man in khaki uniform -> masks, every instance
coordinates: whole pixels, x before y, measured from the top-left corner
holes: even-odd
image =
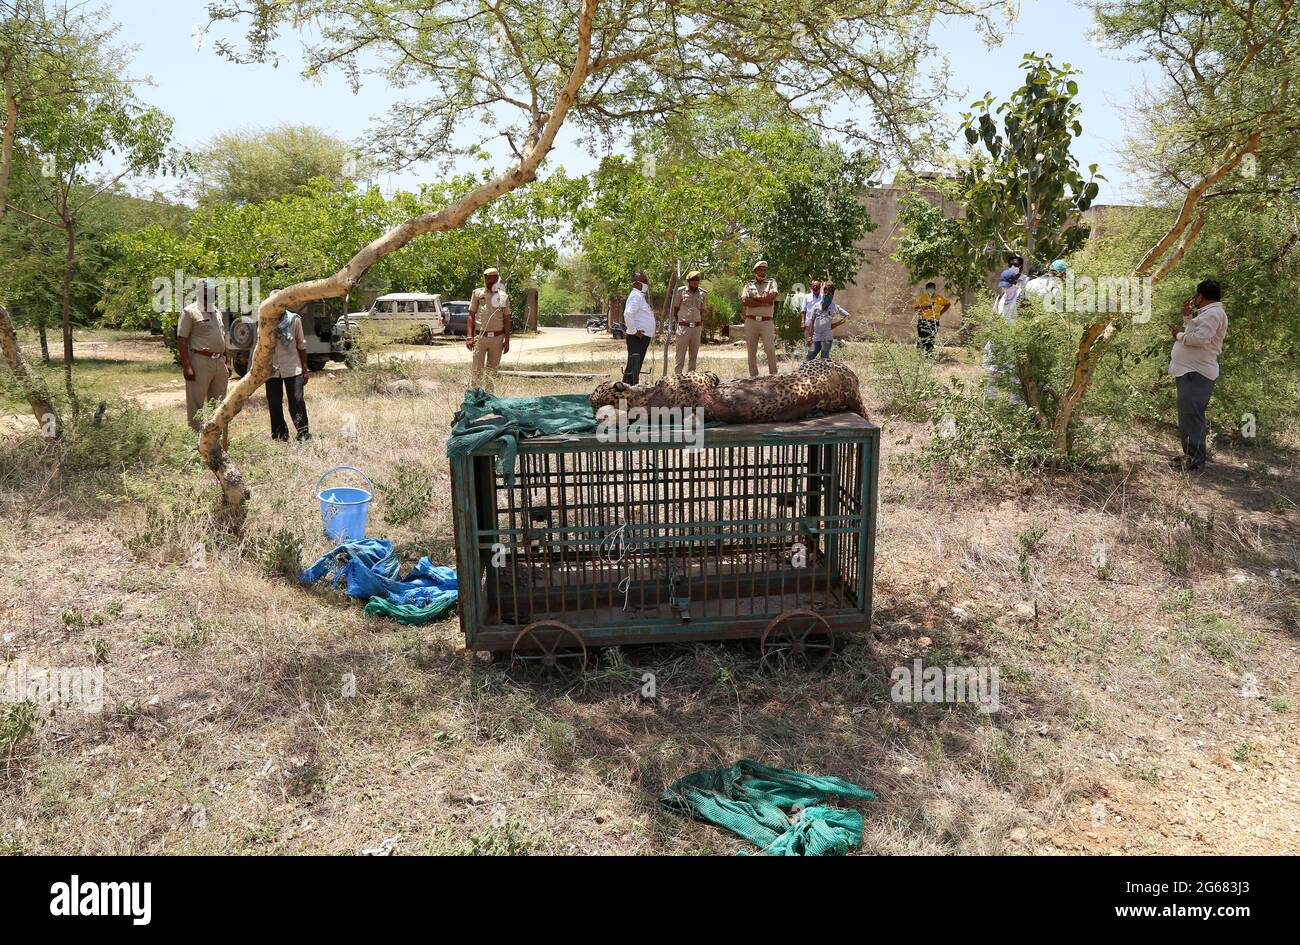
[[[702,332],[703,310],[706,292],[700,286],[700,272],[692,271],[687,274],[687,285],[677,288],[673,308],[677,329],[675,340],[675,374],[682,374],[685,364],[688,371],[695,371]]]
[[[182,310],[177,327],[177,343],[186,389],[187,420],[191,428],[199,430],[196,414],[210,400],[219,400],[225,397],[230,370],[227,358],[227,344],[221,312],[214,305],[215,292],[211,292],[203,280],[196,282],[197,301]]]
[[[755,278],[745,283],[741,295],[742,310],[750,376],[758,377],[757,348],[760,339],[763,343],[770,375],[778,374],[775,346],[774,312],[778,291],[776,280],[767,277],[767,262],[760,260],[754,267]]]
[[[473,352],[471,382],[471,387],[486,386],[492,390],[502,355],[509,352],[510,330],[509,298],[505,291],[496,288],[499,278],[498,269],[489,268],[484,271],[484,287],[476,288],[471,296],[467,326],[467,347]]]

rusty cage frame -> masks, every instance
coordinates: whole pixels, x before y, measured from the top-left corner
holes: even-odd
[[[521,439],[513,481],[496,467],[499,440],[452,461],[451,473],[461,624],[468,650],[511,651],[525,629],[539,622],[557,622],[573,629],[587,646],[760,637],[782,613],[814,611],[836,632],[867,629],[871,613],[879,460],[879,427],[855,415],[839,414],[797,422],[707,427],[697,447],[684,445],[680,430],[645,431],[643,442],[606,442],[591,434]]]

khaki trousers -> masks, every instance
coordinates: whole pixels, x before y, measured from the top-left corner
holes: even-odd
[[[689,365],[684,369],[692,372],[696,370],[697,360],[702,334],[702,323],[696,323],[692,325],[678,325],[675,341],[675,374],[682,374],[684,365]]]
[[[503,334],[493,336],[480,336],[476,338],[472,358],[471,387],[483,386],[492,389],[499,368],[505,339]]]
[[[190,427],[196,430],[201,429],[195,417],[199,411],[209,400],[219,400],[225,397],[229,377],[226,360],[192,352],[189,360],[195,376],[194,381],[186,381],[186,398],[187,420]]]
[[[769,373],[773,375],[778,373],[775,345],[775,336],[774,319],[761,320],[753,318],[744,318],[744,328],[747,351],[749,373],[751,377],[758,377],[757,347],[761,339],[766,355]]]

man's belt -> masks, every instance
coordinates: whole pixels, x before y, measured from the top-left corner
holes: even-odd
[[[481,337],[493,337],[505,335],[507,333],[504,331],[487,331],[479,333]]]
[[[210,358],[224,358],[227,352],[218,352],[196,349],[191,349],[191,353],[196,354],[203,355]]]
[[[702,321],[692,321],[678,320],[677,323],[678,326],[691,327],[702,325]]]
[[[743,317],[747,320],[762,321],[771,321],[774,316],[772,315],[764,316],[746,315]]]

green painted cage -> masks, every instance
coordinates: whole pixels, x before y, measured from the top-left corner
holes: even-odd
[[[611,442],[593,434],[521,439],[513,477],[497,467],[499,441],[453,461],[452,478],[461,624],[469,650],[511,652],[513,659],[549,665],[586,664],[588,648],[613,645],[752,638],[760,640],[764,659],[817,667],[830,658],[837,636],[867,628],[871,614],[879,456],[879,427],[855,415],[841,414],[798,422],[707,427],[694,445],[684,443],[680,429],[649,432],[638,442]]]

